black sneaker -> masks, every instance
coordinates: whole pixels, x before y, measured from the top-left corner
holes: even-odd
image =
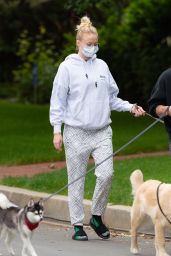
[[[97,235],[103,239],[109,239],[110,237],[110,233],[108,228],[104,225],[102,221],[101,216],[93,215],[91,219],[90,220],[90,226],[93,228]]]
[[[87,235],[83,229],[83,226],[74,226],[74,229],[75,233],[72,237],[73,240],[82,241],[87,241],[88,240],[88,236]]]

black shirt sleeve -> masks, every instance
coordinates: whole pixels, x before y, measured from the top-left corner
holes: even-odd
[[[154,116],[157,117],[156,112],[156,107],[159,105],[171,106],[171,68],[169,68],[162,73],[158,79],[152,91],[150,99],[148,103],[149,103],[149,113]],[[162,119],[164,119],[165,126],[167,131],[169,133],[170,139],[171,137],[171,118],[170,116],[166,116]]]
[[[150,99],[148,103],[149,105],[149,113],[154,116],[157,117],[156,112],[156,107],[159,105],[166,105],[166,93],[165,82],[165,78],[162,74],[158,79],[152,91]]]

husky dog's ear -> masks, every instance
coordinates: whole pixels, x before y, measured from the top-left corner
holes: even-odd
[[[39,205],[43,207],[44,203],[43,202],[43,198],[40,198],[40,200],[38,202]]]
[[[27,205],[28,207],[32,207],[34,204],[34,200],[32,199],[30,199]]]

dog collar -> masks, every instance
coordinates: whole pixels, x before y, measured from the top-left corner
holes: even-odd
[[[37,228],[39,224],[40,223],[31,223],[25,215],[24,223],[25,221],[25,225],[29,228],[28,229],[32,231],[33,230]]]

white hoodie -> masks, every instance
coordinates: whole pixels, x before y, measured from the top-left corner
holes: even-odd
[[[79,127],[85,129],[100,129],[111,123],[110,115],[112,110],[123,111],[130,111],[133,105],[117,97],[119,90],[111,74],[107,65],[103,60],[96,58],[96,55],[86,61],[81,58],[78,54],[70,54],[60,65],[54,80],[50,106],[50,122],[53,127],[54,125],[54,133],[62,132],[61,131],[62,122],[74,127]]]

